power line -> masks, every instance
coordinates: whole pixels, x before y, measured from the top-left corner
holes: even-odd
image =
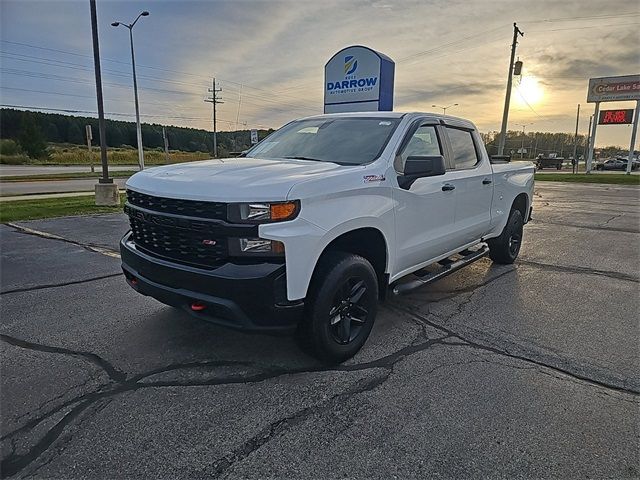
[[[79,113],[97,115],[97,111],[66,109],[32,106],[5,104],[0,104],[0,107],[7,108],[12,108],[29,110],[40,111],[50,111],[72,113]],[[209,118],[205,117],[195,117],[173,116],[163,115],[141,114],[141,116],[153,118],[163,118],[189,120],[205,120]],[[106,115],[129,117],[133,117],[136,115],[131,113],[111,112],[105,112]],[[219,119],[226,123],[233,124],[233,121],[224,119]]]
[[[578,21],[595,19],[614,18],[626,18],[632,16],[639,16],[640,12],[635,11],[635,12],[622,13],[616,14],[609,14],[589,16],[573,17],[553,18],[549,19],[529,20],[522,20],[521,23],[554,23],[559,22]]]

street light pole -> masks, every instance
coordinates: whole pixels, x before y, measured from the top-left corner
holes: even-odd
[[[519,124],[522,126],[523,130],[523,134],[521,146],[521,159],[523,158],[524,150],[524,143],[526,135],[525,134],[525,127],[531,125],[533,125],[533,123],[528,123],[530,124]]]
[[[446,110],[449,108],[460,105],[457,103],[456,103],[446,106],[441,106],[433,104],[432,107],[435,108],[441,108],[443,111],[443,115],[446,115]]]
[[[135,59],[133,39],[133,28],[140,17],[149,15],[149,11],[142,11],[131,25],[120,22],[113,22],[111,25],[115,27],[122,25],[129,29],[132,67],[133,76],[134,96],[136,120],[138,155],[140,171],[144,169],[144,154],[140,119],[136,72],[135,65]]]

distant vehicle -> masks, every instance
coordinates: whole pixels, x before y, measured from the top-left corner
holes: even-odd
[[[536,158],[536,167],[539,171],[545,168],[556,168],[557,170],[561,170],[564,159],[563,157],[559,157],[554,152],[548,156],[545,156],[541,154]]]
[[[628,159],[619,157],[613,159],[609,159],[603,162],[600,162],[595,165],[595,170],[602,170],[600,171],[609,170],[615,170],[626,171],[628,162]],[[636,160],[632,160],[632,170],[638,170],[640,167],[640,162]]]

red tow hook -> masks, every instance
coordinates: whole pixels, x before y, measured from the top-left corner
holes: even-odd
[[[191,307],[192,311],[198,312],[202,311],[206,309],[206,305],[203,304],[199,302],[195,302],[191,304]]]

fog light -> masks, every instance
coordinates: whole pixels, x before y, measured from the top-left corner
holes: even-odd
[[[272,241],[264,239],[256,238],[240,238],[240,248],[241,252],[272,252]]]
[[[239,254],[253,255],[280,255],[284,254],[284,244],[278,241],[256,238],[239,238]]]

